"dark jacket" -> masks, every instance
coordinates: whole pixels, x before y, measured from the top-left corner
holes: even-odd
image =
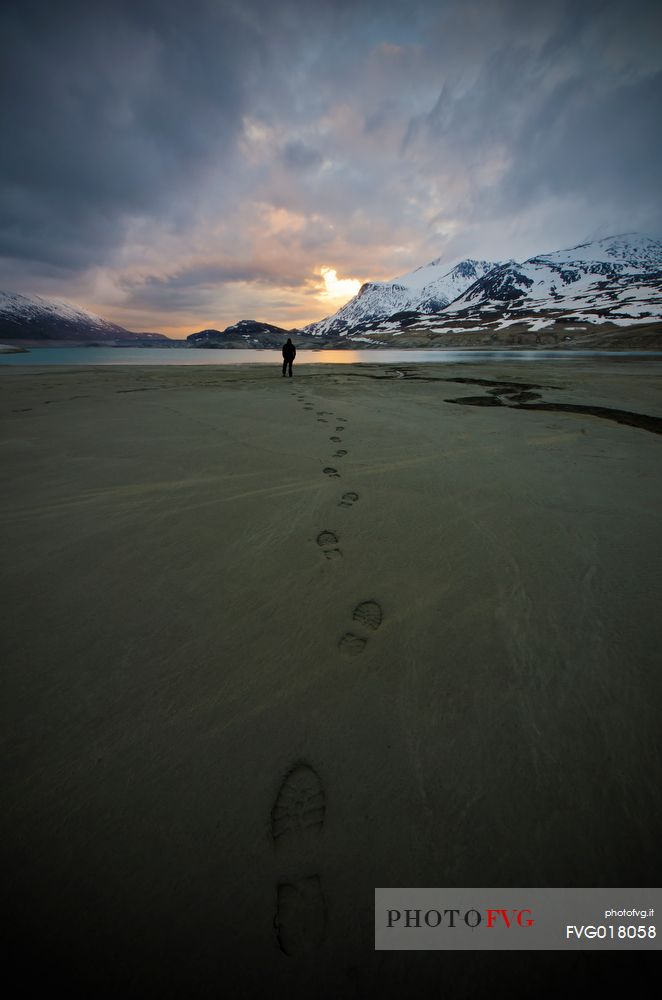
[[[296,348],[289,337],[287,343],[283,344],[282,351],[283,358],[287,361],[293,361],[296,355]]]

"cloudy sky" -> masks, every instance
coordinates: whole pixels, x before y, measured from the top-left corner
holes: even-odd
[[[621,231],[661,235],[660,162],[662,103],[662,6],[658,0],[408,0],[58,0],[5,0],[0,13],[2,136],[0,147],[0,289],[69,300],[129,328],[181,336],[206,327],[222,328],[245,317],[293,327],[331,314],[366,280],[387,279],[440,256],[450,266],[463,256],[517,259]]]

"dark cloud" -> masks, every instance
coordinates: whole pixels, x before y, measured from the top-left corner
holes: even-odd
[[[460,177],[455,196],[442,205],[434,221],[461,218],[474,234],[483,222],[502,220],[505,232],[515,216],[520,227],[536,214],[552,198],[556,207],[566,203],[565,239],[583,236],[571,224],[610,231],[609,227],[662,231],[662,205],[659,195],[660,132],[656,125],[662,109],[660,78],[662,60],[649,41],[660,34],[662,17],[659,5],[644,3],[626,7],[615,2],[526,6],[512,0],[489,10],[491,43],[477,53],[474,34],[455,25],[452,52],[446,36],[439,38],[440,57],[447,56],[446,72],[436,100],[427,112],[410,117],[401,148],[426,178],[451,185]],[[469,3],[466,9],[488,11],[483,4]],[[545,238],[532,230],[533,238]]]
[[[2,8],[3,59],[0,63],[3,129],[10,138],[0,148],[0,253],[28,255],[75,268],[103,259],[121,237],[124,217],[168,211],[168,200],[186,186],[193,186],[211,161],[226,156],[234,141],[247,98],[252,69],[259,60],[260,42],[226,5],[196,0],[187,4],[131,2],[127,0],[51,3],[26,0]]]
[[[595,231],[637,229],[662,232],[659,184],[661,85],[661,5],[647,0],[552,0],[533,4],[525,0],[317,0],[188,0],[61,0],[12,0],[1,7],[0,103],[4,141],[0,149],[0,277],[29,291],[76,283],[95,271],[125,306],[194,309],[197,302],[230,300],[236,285],[254,285],[257,299],[278,285],[309,291],[310,274],[323,263],[360,278],[387,277],[440,255],[515,256],[577,241]]]
[[[296,171],[307,170],[317,167],[322,162],[322,157],[319,151],[300,140],[293,140],[285,143],[281,150],[282,159],[286,166]]]
[[[197,294],[201,289],[214,290],[220,285],[239,283],[257,283],[289,287],[298,287],[304,284],[303,275],[294,271],[289,274],[276,262],[254,260],[252,261],[231,261],[224,263],[202,264],[189,266],[173,274],[162,276],[151,275],[142,280],[124,280],[123,285],[124,289],[131,292],[135,303],[143,305],[148,302],[152,305],[157,305],[159,301],[180,296],[179,301],[192,305],[194,301],[186,299],[187,295]]]
[[[525,156],[523,136],[518,140],[519,157],[509,182],[509,200],[534,199],[543,191],[582,194],[600,204],[607,202],[625,203],[633,206],[647,203],[653,214],[651,221],[660,225],[660,163],[662,159],[662,136],[659,125],[662,108],[662,72],[632,83],[626,82],[615,89],[592,93],[589,80],[575,78],[550,96],[537,110],[536,118],[530,117],[524,129],[528,151]]]

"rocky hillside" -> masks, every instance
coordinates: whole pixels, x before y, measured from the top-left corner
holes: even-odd
[[[266,348],[279,349],[289,336],[296,345],[304,344],[309,345],[311,338],[301,334],[299,330],[290,330],[269,324],[252,320],[243,320],[221,331],[208,329],[189,335],[186,339],[189,345],[196,348],[219,348],[232,349],[245,348],[262,349]]]

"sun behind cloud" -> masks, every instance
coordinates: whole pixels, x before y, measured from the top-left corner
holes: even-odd
[[[325,285],[324,291],[320,294],[320,298],[326,301],[331,301],[339,306],[343,304],[358,293],[362,283],[357,279],[351,278],[338,278],[336,270],[328,267],[323,267],[319,270]]]

